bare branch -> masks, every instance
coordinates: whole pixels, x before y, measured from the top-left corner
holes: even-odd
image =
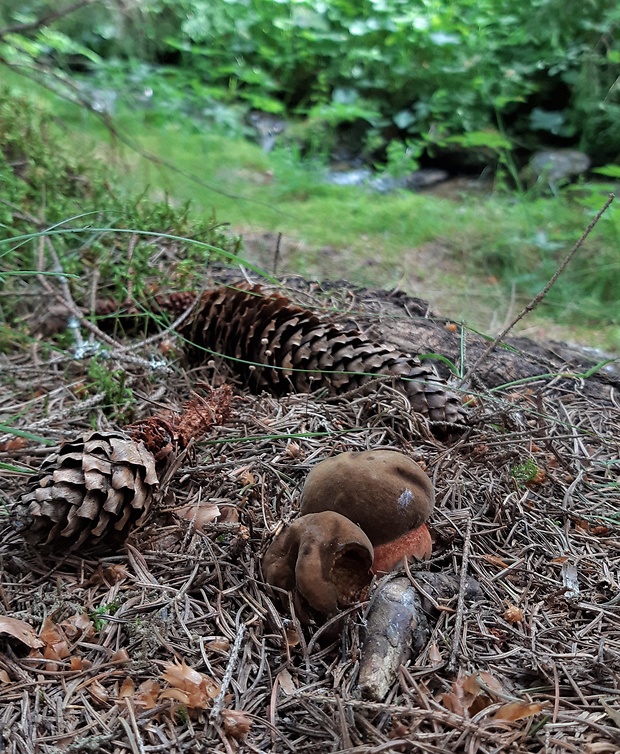
[[[463,377],[460,384],[464,385],[469,381],[480,365],[512,329],[522,319],[539,305],[581,247],[604,213],[615,199],[615,195],[611,193],[604,205],[593,219],[545,286],[503,330],[499,334],[488,347],[479,357]]]
[[[86,6],[93,4],[96,0],[79,0],[71,5],[61,8],[31,22],[18,24],[13,25],[0,30],[0,39],[10,34],[22,34],[40,29]]]

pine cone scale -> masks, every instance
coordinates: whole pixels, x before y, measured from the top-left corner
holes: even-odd
[[[97,470],[93,470],[84,472],[82,484],[89,490],[99,490],[105,493],[109,486],[109,476]]]
[[[125,507],[126,507],[126,499],[121,488],[119,489],[112,487],[108,491],[101,509],[115,515]]]

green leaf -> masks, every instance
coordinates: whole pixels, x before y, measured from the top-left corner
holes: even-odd
[[[592,172],[608,177],[615,178],[620,178],[620,166],[612,164],[597,168],[594,168]]]

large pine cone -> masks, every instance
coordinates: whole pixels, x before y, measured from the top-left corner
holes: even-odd
[[[59,451],[45,459],[38,474],[29,481],[30,491],[25,494],[18,505],[13,522],[14,527],[30,542],[45,545],[57,542],[76,548],[88,540],[90,545],[103,541],[117,541],[125,537],[130,528],[145,519],[158,483],[154,457],[141,442],[132,439],[123,432],[88,432],[74,441],[64,443]]]
[[[457,395],[452,392],[431,365],[424,364],[414,356],[406,354],[393,347],[374,343],[358,330],[320,317],[313,312],[297,306],[283,295],[266,293],[262,286],[242,284],[235,286],[224,286],[207,291],[203,294],[192,315],[180,328],[180,333],[193,344],[192,358],[205,361],[215,354],[234,358],[234,367],[256,388],[269,390],[277,394],[293,391],[304,392],[325,388],[333,395],[366,385],[378,375],[392,376],[395,387],[408,396],[414,411],[440,423],[457,423],[465,421],[465,412]],[[181,293],[156,297],[156,307],[175,316],[183,312],[195,298],[192,294]]]

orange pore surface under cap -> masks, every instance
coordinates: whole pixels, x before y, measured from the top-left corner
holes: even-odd
[[[372,568],[374,574],[384,574],[396,569],[405,558],[413,558],[423,560],[430,558],[432,551],[432,541],[426,523],[407,532],[395,540],[374,547],[374,558]]]

